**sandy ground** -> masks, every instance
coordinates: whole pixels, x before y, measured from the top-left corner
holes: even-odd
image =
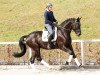
[[[29,66],[28,68],[27,66],[21,67],[17,66],[19,67],[12,66],[14,67],[10,66],[8,67],[4,66],[0,66],[0,75],[100,75],[100,69],[81,69],[83,68],[79,69],[71,69],[63,70],[65,69],[61,70],[60,71],[59,67],[54,67],[53,69],[49,69],[43,66],[37,66],[39,67],[35,66],[37,68],[34,70]]]

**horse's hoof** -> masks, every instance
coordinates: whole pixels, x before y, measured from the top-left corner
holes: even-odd
[[[80,64],[79,67],[82,67],[82,64]]]
[[[84,70],[84,67],[81,65],[78,67],[82,70]]]
[[[65,65],[69,65],[69,62],[66,61]]]
[[[49,70],[52,70],[54,68],[50,66],[49,68],[48,66]]]
[[[79,67],[80,69],[84,69],[84,66],[83,68],[82,63]]]

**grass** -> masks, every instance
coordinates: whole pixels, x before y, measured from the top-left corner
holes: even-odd
[[[55,16],[59,23],[59,24],[63,21],[68,18],[73,17],[77,18],[78,17],[82,17],[81,21],[82,27],[81,25],[82,31],[82,35],[81,37],[77,37],[73,31],[72,34],[72,38],[75,39],[100,39],[100,24],[99,26],[100,20],[100,0],[48,0],[50,1],[44,0],[0,0],[0,41],[18,41],[19,38],[23,35],[29,34],[30,32],[38,30],[42,30],[44,27],[44,16],[43,16],[45,8],[46,3],[51,2],[54,4],[54,12]]]

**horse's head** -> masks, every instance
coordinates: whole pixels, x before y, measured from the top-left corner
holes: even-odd
[[[82,35],[81,34],[81,26],[80,19],[82,18],[77,17],[79,18],[76,18],[72,24],[72,29],[76,34],[78,36]]]
[[[81,26],[80,19],[82,18],[77,17],[79,18],[70,18],[61,23],[60,26],[66,29],[67,30],[71,30],[69,31],[73,30],[76,34],[78,36],[82,35],[81,34]]]

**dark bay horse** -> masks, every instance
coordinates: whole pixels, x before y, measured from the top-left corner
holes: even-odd
[[[61,23],[57,28],[58,32],[57,30],[57,39],[55,45],[52,49],[59,49],[69,53],[70,55],[68,61],[66,61],[66,64],[69,64],[71,61],[73,57],[75,61],[78,66],[82,66],[81,65],[78,61],[78,59],[77,59],[73,49],[72,46],[72,40],[70,34],[72,30],[76,33],[77,36],[80,36],[81,34],[81,26],[80,19],[82,18],[77,17],[79,18],[70,18]],[[46,63],[42,60],[40,52],[40,48],[47,49],[48,42],[43,42],[42,39],[42,31],[35,31],[33,32],[28,35],[22,36],[19,41],[19,45],[21,50],[21,52],[17,53],[16,52],[12,55],[15,57],[22,57],[26,52],[26,45],[31,48],[32,54],[30,60],[31,64],[33,64],[35,59],[35,58],[39,61],[43,63]]]

